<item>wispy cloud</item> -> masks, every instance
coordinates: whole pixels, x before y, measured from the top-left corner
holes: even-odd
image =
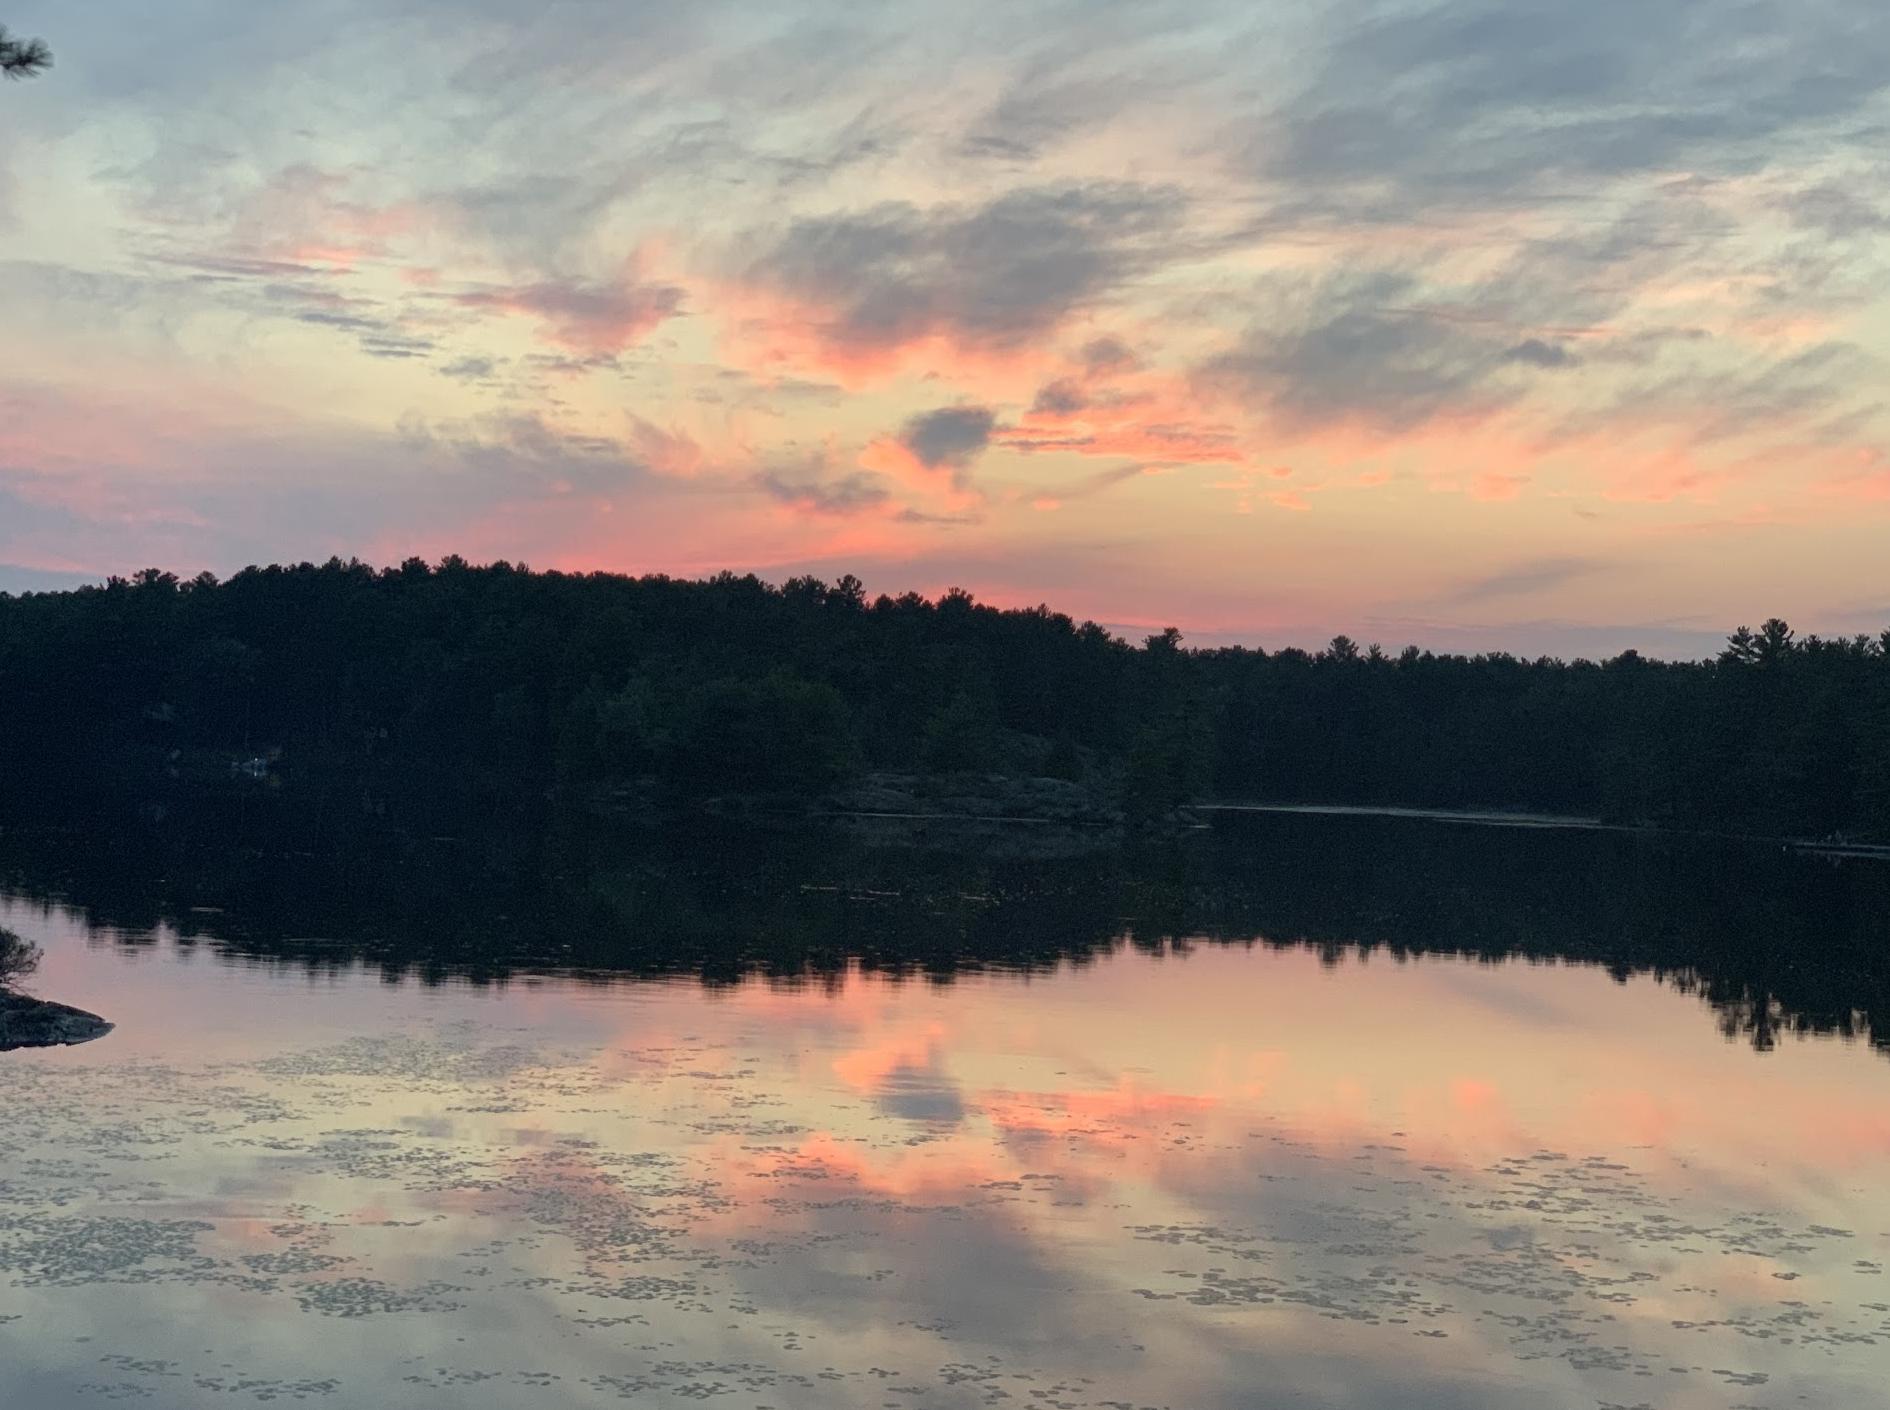
[[[1442,601],[1455,604],[1478,604],[1538,595],[1609,570],[1612,565],[1602,560],[1565,557],[1547,557],[1513,564],[1505,568],[1469,579],[1443,595]]]

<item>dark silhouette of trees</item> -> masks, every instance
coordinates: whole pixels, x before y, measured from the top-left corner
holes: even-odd
[[[1041,774],[1081,781],[1134,815],[1157,818],[1200,798],[1367,805],[1528,808],[1646,825],[1779,836],[1890,840],[1890,638],[1800,636],[1779,619],[1733,632],[1716,660],[1666,663],[1628,652],[1603,662],[1385,651],[1337,637],[1326,650],[1189,649],[1172,629],[1137,646],[1045,607],[999,611],[963,593],[867,597],[858,580],[799,578],[778,586],[726,572],[706,581],[547,572],[450,558],[380,570],[340,559],[183,580],[155,569],[79,591],[0,596],[0,775],[9,781],[221,776],[258,759],[294,783],[439,771],[510,787],[612,790],[632,784],[678,800],[735,793],[813,796],[856,773]]]
[[[987,682],[978,681],[954,694],[950,700],[926,718],[920,761],[928,771],[943,773],[995,770],[1001,766],[1000,734],[1001,728],[995,697]]]
[[[34,76],[51,66],[52,56],[49,47],[41,39],[19,39],[13,37],[0,25],[0,73],[8,79],[19,79]]]
[[[670,724],[657,738],[653,753],[658,772],[687,793],[818,793],[858,770],[858,750],[847,705],[833,685],[809,680],[788,669],[777,669],[758,679],[727,678],[708,682],[687,692],[670,715]]]

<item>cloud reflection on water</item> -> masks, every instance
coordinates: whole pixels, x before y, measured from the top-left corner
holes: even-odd
[[[1884,1371],[1890,1070],[1846,1044],[1797,1044],[1767,1055],[1721,1042],[1674,991],[1589,970],[1422,961],[1326,969],[1313,953],[1199,949],[1183,962],[1122,954],[1038,983],[996,975],[932,987],[854,971],[824,988],[653,986],[602,991],[549,977],[502,995],[464,987],[387,989],[360,971],[323,982],[200,964],[172,946],[139,955],[89,947],[72,916],[6,905],[0,918],[47,945],[49,975],[118,1015],[125,1041],[0,1066],[9,1112],[0,1185],[0,1319],[8,1388],[50,1403],[121,1397],[179,1410],[228,1393],[379,1406],[653,1403],[853,1407],[1339,1405],[1395,1410],[1417,1405],[1863,1403]]]

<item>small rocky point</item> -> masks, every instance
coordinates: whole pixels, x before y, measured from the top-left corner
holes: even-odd
[[[0,1052],[21,1048],[71,1045],[92,1041],[110,1032],[114,1025],[94,1014],[72,1007],[19,994],[0,991]]]

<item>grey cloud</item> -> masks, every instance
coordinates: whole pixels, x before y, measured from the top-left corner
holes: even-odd
[[[1410,430],[1448,409],[1498,406],[1515,394],[1486,384],[1502,355],[1490,329],[1404,305],[1414,288],[1403,277],[1384,275],[1357,282],[1323,285],[1299,309],[1297,325],[1279,330],[1270,319],[1252,327],[1238,348],[1209,361],[1196,375],[1205,390],[1263,407],[1289,429],[1351,419],[1391,431]]]
[[[1564,344],[1548,342],[1538,338],[1529,338],[1509,348],[1501,355],[1504,362],[1524,364],[1546,370],[1567,368],[1577,365],[1580,360]]]
[[[1778,204],[1798,229],[1818,232],[1833,240],[1845,241],[1890,230],[1890,217],[1884,206],[1865,198],[1858,191],[1823,182],[1781,198]]]
[[[524,313],[539,318],[559,341],[583,354],[606,355],[623,351],[682,309],[683,291],[672,284],[626,281],[610,285],[568,280],[547,280],[523,286],[467,290],[452,296],[461,307]]]
[[[333,283],[306,279],[266,283],[253,288],[254,294],[266,305],[346,317],[350,310],[376,309],[380,306],[371,299],[350,296],[337,289]]]
[[[1352,8],[1354,23],[1330,49],[1312,82],[1277,114],[1259,161],[1270,173],[1299,183],[1360,183],[1359,198],[1408,212],[1470,197],[1509,197],[1564,181],[1675,169],[1743,171],[1777,157],[1786,141],[1858,117],[1890,80],[1890,33],[1876,0],[1752,0],[1738,5],[1702,0],[1447,0],[1429,4]]]
[[[1563,432],[1596,432],[1621,419],[1637,422],[1683,419],[1697,442],[1704,444],[1755,431],[1789,429],[1797,435],[1832,443],[1868,432],[1873,421],[1881,427],[1883,407],[1874,392],[1882,377],[1882,367],[1872,355],[1852,343],[1831,340],[1808,347],[1791,356],[1728,366],[1685,364],[1660,375],[1650,369],[1610,402],[1563,422]]]
[[[928,468],[950,467],[962,471],[989,445],[997,420],[990,408],[978,406],[953,406],[918,415],[908,420],[899,439]]]
[[[618,370],[622,364],[614,354],[598,353],[579,356],[554,354],[532,353],[521,359],[524,365],[537,372],[570,375],[600,370]]]
[[[364,353],[371,357],[393,360],[423,358],[430,354],[435,345],[429,340],[390,334],[377,334],[361,337],[359,346]]]
[[[1026,141],[994,132],[982,131],[965,138],[964,149],[967,155],[1007,160],[1021,164],[1028,163],[1037,155],[1036,148]]]
[[[583,153],[563,160],[525,146],[518,161],[501,168],[501,174],[432,189],[425,196],[426,203],[441,210],[450,226],[470,240],[484,244],[528,268],[554,268],[581,255],[583,244],[637,178],[620,162],[600,162]]]
[[[379,320],[360,315],[340,313],[321,309],[303,311],[293,315],[296,321],[352,331],[379,332],[383,326]]]
[[[82,331],[109,338],[122,349],[142,342],[150,356],[178,356],[177,334],[192,318],[214,310],[258,318],[281,318],[356,334],[386,335],[400,330],[376,315],[374,302],[343,296],[328,282],[219,277],[202,284],[209,276],[177,273],[169,262],[146,260],[135,273],[102,272],[46,263],[19,261],[0,262],[0,276],[7,283],[9,322],[16,333],[39,325],[63,333]]]
[[[697,221],[706,198],[771,211],[851,167],[887,158],[901,146],[902,136],[864,115],[839,130],[796,131],[794,147],[784,150],[767,139],[768,125],[727,118],[663,122],[643,104],[631,102],[615,124],[586,109],[575,131],[556,136],[574,117],[536,93],[528,110],[546,118],[500,136],[480,132],[481,143],[502,143],[509,158],[497,173],[471,181],[435,185],[424,199],[466,240],[491,246],[508,264],[554,269],[580,263],[594,252],[599,232],[628,202],[647,199],[671,220]]]
[[[551,72],[567,80],[587,74],[616,71],[628,55],[639,54],[646,63],[678,58],[708,44],[714,6],[677,6],[604,0],[571,0],[546,13],[535,13],[498,0],[414,0],[413,9],[434,21],[442,33],[464,32],[469,16],[477,23],[475,45],[455,78],[461,86],[479,92],[517,84],[536,86]]]
[[[1726,233],[1724,220],[1700,191],[1691,190],[1639,200],[1599,221],[1573,221],[1551,234],[1520,243],[1467,284],[1451,285],[1407,256],[1374,270],[1313,280],[1276,274],[1255,287],[1250,329],[1237,347],[1199,369],[1202,386],[1266,408],[1290,428],[1344,419],[1390,431],[1408,430],[1448,411],[1486,413],[1514,403],[1529,390],[1513,370],[1565,371],[1586,363],[1654,363],[1665,353],[1707,341],[1699,329],[1643,327],[1632,316],[1615,326],[1650,284],[1705,265]],[[1775,268],[1769,277],[1792,284],[1794,304],[1821,271]],[[1642,397],[1659,379],[1637,386]]]
[[[1070,379],[1059,379],[1040,388],[1030,408],[1033,412],[1057,415],[1068,415],[1083,409],[1090,404],[1089,396],[1080,384]]]
[[[483,381],[491,378],[500,366],[499,361],[491,357],[465,356],[443,365],[437,369],[441,375],[458,380],[473,381]]]
[[[977,123],[963,143],[968,154],[1027,163],[1071,130],[1107,119],[1120,111],[1124,83],[1096,77],[1058,77],[1050,63],[1037,63],[1015,78],[994,106]]]
[[[822,337],[842,347],[890,347],[940,332],[974,345],[1012,346],[1051,332],[1075,312],[1095,304],[1140,271],[1165,258],[1161,237],[1181,214],[1181,196],[1173,190],[1125,183],[1101,183],[1011,191],[982,206],[921,208],[892,202],[863,212],[803,219],[769,242],[748,262],[748,278],[815,308]]]
[[[1588,360],[1634,366],[1645,366],[1653,363],[1676,347],[1711,342],[1711,334],[1701,328],[1674,327],[1643,330],[1607,339],[1596,344],[1586,355]]]
[[[1266,8],[1214,0],[1053,0],[1029,5],[991,5],[980,12],[972,40],[979,92],[992,80],[1000,84],[996,100],[975,116],[960,146],[963,154],[1020,164],[1040,159],[1070,138],[1092,138],[1098,129],[1140,112],[1173,111],[1179,99],[1222,109],[1238,100],[1254,69],[1246,45],[1277,24]],[[950,13],[933,6],[929,12],[951,24]]]
[[[1090,340],[1081,350],[1081,357],[1087,371],[1094,375],[1133,371],[1141,366],[1141,359],[1125,342],[1113,336],[1107,335]]]
[[[386,320],[365,315],[337,312],[323,307],[296,312],[292,316],[297,322],[357,333],[359,349],[368,357],[390,360],[422,358],[430,354],[435,346],[432,340],[406,334]]]
[[[123,321],[133,309],[166,314],[167,333],[188,313],[214,306],[257,318],[281,318],[309,326],[353,335],[363,355],[388,361],[428,357],[436,346],[432,340],[409,331],[402,320],[406,310],[342,291],[347,287],[336,270],[229,252],[146,252],[141,256],[146,269],[156,271],[140,279],[99,275],[46,267],[43,284],[61,300],[109,301],[111,317]],[[215,293],[206,295],[199,281],[207,281]],[[189,270],[182,278],[165,270]]]
[[[147,256],[152,262],[187,269],[219,278],[279,280],[286,277],[327,278],[338,274],[334,269],[278,259],[229,253],[202,252],[154,253]]]
[[[889,492],[879,477],[862,472],[852,472],[839,478],[827,480],[795,476],[784,471],[767,471],[756,475],[751,483],[775,500],[811,512],[839,516],[855,514],[880,506],[889,499]]]

